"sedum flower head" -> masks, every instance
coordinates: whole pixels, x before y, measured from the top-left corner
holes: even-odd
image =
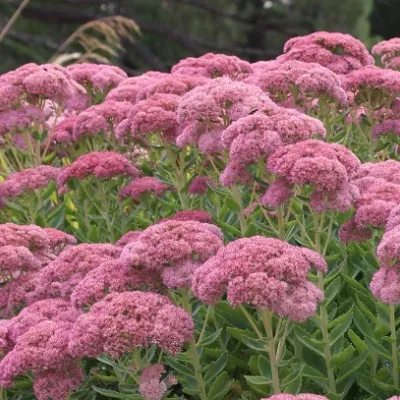
[[[193,277],[192,290],[199,299],[210,304],[215,303],[226,291],[228,300],[233,307],[242,304],[249,304],[259,308],[267,308],[283,317],[287,317],[296,321],[304,321],[315,313],[318,302],[323,299],[323,293],[312,283],[306,280],[311,266],[324,272],[328,269],[325,261],[319,254],[308,249],[292,246],[281,240],[256,236],[250,238],[240,239],[230,243],[196,270]]]
[[[119,357],[126,352],[139,347],[145,347],[154,344],[174,354],[180,351],[184,343],[192,338],[193,332],[193,322],[190,316],[182,309],[174,305],[167,297],[155,293],[134,291],[121,293],[112,293],[93,305],[88,313],[81,315],[73,326],[70,336],[69,350],[72,355],[78,357],[86,356],[95,357],[104,352],[114,357]]]

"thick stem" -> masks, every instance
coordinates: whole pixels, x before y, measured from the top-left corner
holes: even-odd
[[[267,350],[269,355],[272,377],[274,394],[278,394],[281,393],[279,375],[276,354],[274,336],[272,324],[272,313],[265,309],[260,312],[262,318],[268,341]]]
[[[207,400],[207,395],[203,378],[201,371],[201,367],[200,360],[198,353],[198,348],[194,338],[189,342],[188,356],[190,356],[191,362],[194,369],[195,377],[197,383],[197,387],[199,391],[199,396],[201,400]],[[189,294],[188,290],[182,290],[182,294],[183,306],[186,312],[188,312],[191,316],[191,308]]]
[[[397,349],[396,323],[395,316],[395,305],[390,303],[389,308],[390,320],[391,338],[392,360],[392,368],[393,382],[396,388],[399,388],[398,360]]]
[[[175,183],[180,201],[183,209],[189,209],[189,203],[187,198],[183,190],[186,183],[185,175],[184,166],[179,167],[177,158],[172,147],[170,143],[163,141],[164,147],[171,166],[174,170],[175,174]],[[182,157],[180,162],[183,162]]]
[[[284,222],[283,211],[283,207],[281,206],[280,205],[277,209],[278,228],[278,236],[280,240],[284,240],[285,239]]]
[[[329,331],[328,326],[329,322],[328,313],[325,302],[320,303],[320,324],[323,338],[324,348],[324,355],[328,379],[328,384],[329,388],[332,393],[336,393],[336,384],[333,369],[331,366],[331,359],[332,359],[330,343],[329,338]],[[315,234],[315,251],[321,254],[321,234],[325,217],[325,214],[322,214],[319,222],[318,214],[314,214],[313,218]],[[321,291],[324,292],[324,282],[323,273],[320,271],[318,271],[318,286]]]
[[[331,358],[332,360],[329,338],[328,322],[329,324],[327,308],[325,304],[321,302],[320,307],[320,322],[323,339],[324,347],[324,355],[327,373],[328,379],[328,384],[329,388],[332,393],[336,393],[336,385],[335,378],[333,370],[331,366]],[[321,271],[318,271],[318,285],[322,292],[324,290],[324,279]]]
[[[232,196],[235,201],[240,207],[240,211],[238,212],[238,216],[240,224],[242,234],[244,237],[245,231],[246,233],[247,227],[246,220],[244,212],[242,199],[240,191],[237,185],[232,185],[231,191],[232,195]]]

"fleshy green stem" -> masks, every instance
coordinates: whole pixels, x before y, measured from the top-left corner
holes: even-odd
[[[329,390],[333,393],[336,393],[336,386],[335,377],[331,363],[332,358],[329,337],[329,331],[328,327],[329,321],[328,314],[325,302],[321,302],[320,305],[320,324],[323,338],[324,348],[324,355],[327,373]],[[321,254],[321,234],[325,217],[325,214],[322,214],[319,221],[318,214],[314,214],[313,218],[315,234],[315,251]],[[324,292],[324,279],[322,271],[318,271],[318,286],[321,291]]]
[[[398,362],[397,347],[396,325],[395,314],[395,305],[390,303],[389,307],[390,321],[391,337],[392,359],[392,367],[393,383],[398,390],[399,386]]]
[[[194,338],[189,342],[188,353],[190,357],[194,370],[195,378],[197,383],[197,387],[199,391],[199,396],[201,400],[207,400],[207,395],[203,378],[201,371],[201,366],[199,357],[198,352],[198,348]],[[182,294],[183,306],[186,312],[188,312],[191,316],[191,308],[189,295],[188,290],[182,290]]]
[[[189,209],[189,203],[187,198],[183,190],[186,183],[184,167],[183,165],[179,166],[178,163],[177,157],[170,143],[163,141],[164,147],[166,151],[167,156],[171,166],[174,170],[175,174],[175,182],[179,198],[183,209]],[[181,157],[180,161],[183,162],[185,157]]]
[[[283,211],[283,207],[281,206],[280,205],[277,209],[278,228],[278,236],[280,240],[285,240],[284,222]]]
[[[279,375],[277,363],[275,344],[272,323],[272,313],[264,308],[260,313],[262,318],[268,341],[267,349],[269,356],[270,363],[272,376],[274,394],[278,394],[281,393]]]
[[[240,206],[240,211],[239,209],[238,216],[239,220],[242,234],[244,237],[245,231],[246,233],[247,227],[246,220],[244,212],[242,199],[240,191],[237,185],[232,185],[231,191],[233,199],[234,199],[236,203]]]
[[[320,322],[323,339],[324,347],[324,355],[327,372],[328,380],[328,384],[329,388],[332,393],[336,393],[336,385],[335,378],[333,370],[331,366],[331,359],[332,359],[329,339],[328,320],[328,314],[326,306],[323,302],[320,305]],[[318,271],[318,285],[322,292],[324,290],[324,279],[321,271]]]

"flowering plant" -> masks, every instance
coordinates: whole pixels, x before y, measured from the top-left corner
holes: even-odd
[[[363,44],[348,34],[320,32],[290,39],[277,59],[250,63],[233,56],[214,53],[182,60],[167,73],[151,71],[130,78],[119,67],[83,63],[69,66],[27,64],[0,77],[0,399],[74,400],[93,399],[298,400],[397,399],[400,394],[399,370],[400,266],[400,166],[398,137],[400,130],[400,38],[379,43],[371,51],[383,59],[379,67]]]

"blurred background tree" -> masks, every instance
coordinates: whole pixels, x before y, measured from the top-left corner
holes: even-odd
[[[180,59],[189,56],[196,56],[209,52],[221,52],[235,55],[251,61],[270,59],[281,53],[284,42],[292,36],[307,34],[316,30],[324,30],[346,32],[354,35],[370,45],[374,40],[372,35],[387,38],[400,35],[396,17],[400,11],[400,1],[396,0],[297,0],[55,0],[30,0],[0,44],[0,72],[4,72],[27,62],[43,63],[51,59],[65,41],[85,23],[102,18],[120,15],[126,18],[121,26],[117,25],[112,28],[97,23],[98,31],[90,23],[82,40],[70,40],[61,50],[68,53],[85,53],[85,46],[97,47],[99,62],[107,60],[122,67],[131,75],[148,69],[167,70]],[[15,12],[23,0],[0,0],[0,31]],[[141,30],[139,35],[134,24],[129,27],[126,23],[127,19],[134,20]],[[115,40],[115,36],[121,29],[127,31]],[[112,49],[102,48],[101,43],[109,43]]]

